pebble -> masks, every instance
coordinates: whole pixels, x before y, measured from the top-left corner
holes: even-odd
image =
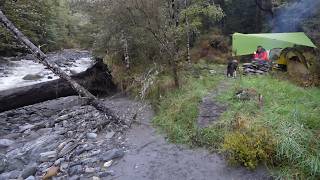
[[[86,173],[94,173],[95,172],[95,168],[91,168],[87,167],[85,170]]]
[[[107,168],[111,166],[113,162],[113,160],[111,160],[109,161],[104,163],[104,167]]]
[[[96,139],[97,138],[97,134],[95,133],[87,133],[86,135],[88,139]]]

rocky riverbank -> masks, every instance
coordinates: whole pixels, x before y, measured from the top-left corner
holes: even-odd
[[[124,156],[125,148],[122,144],[124,130],[131,124],[136,112],[129,109],[123,114],[118,114],[121,120],[122,124],[112,122],[110,118],[90,106],[82,106],[85,102],[78,97],[73,96],[45,102],[38,104],[6,112],[0,114],[0,173],[0,179],[12,179],[21,178],[38,179],[53,176],[57,179],[74,179],[94,177],[101,178],[114,174],[107,169],[113,164],[115,159],[120,158]],[[114,108],[112,100],[108,100],[107,106],[109,106],[117,112],[117,107]]]
[[[229,167],[225,160],[217,154],[212,154],[203,149],[197,149],[191,150],[186,147],[168,143],[165,138],[152,127],[151,123],[153,112],[150,106],[121,96],[108,98],[104,101],[107,107],[113,110],[120,118],[120,123],[110,122],[110,118],[99,112],[90,106],[84,105],[85,101],[74,96],[49,101],[5,112],[0,114],[0,179],[39,179],[52,177],[56,180],[73,179],[119,179],[123,180],[140,179],[146,180],[153,179],[165,180],[170,179],[199,179],[203,180],[214,179],[270,179],[265,169],[261,168],[257,171],[249,171],[243,168],[237,168]]]

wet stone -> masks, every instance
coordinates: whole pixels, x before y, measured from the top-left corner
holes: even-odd
[[[1,154],[0,155],[0,173],[1,173],[6,170],[6,169],[8,165],[8,161],[5,155]]]
[[[89,168],[89,167],[85,169],[85,173],[94,173],[96,171],[95,168]]]
[[[99,173],[99,177],[102,178],[109,176],[113,176],[115,174],[111,171],[106,171],[108,172],[101,172]]]
[[[24,180],[35,180],[37,179],[33,176],[29,176],[29,177]]]
[[[50,161],[55,159],[57,155],[56,151],[49,151],[47,152],[41,153],[40,156],[40,161],[43,162]]]
[[[0,180],[14,179],[18,179],[21,173],[21,172],[17,170],[13,170],[15,171],[12,171],[0,174]]]
[[[111,131],[112,132],[108,132],[105,137],[107,140],[111,139],[115,134],[115,132]]]
[[[32,164],[34,165],[27,165],[27,166],[23,171],[21,175],[22,178],[26,178],[30,176],[32,176],[36,173],[37,169],[37,168],[36,164]]]
[[[81,165],[76,165],[72,167],[70,167],[69,171],[69,175],[73,176],[74,175],[83,173],[83,169]]]
[[[62,172],[66,172],[68,168],[69,164],[67,163],[61,163],[60,168],[61,173]]]
[[[113,159],[120,158],[124,156],[124,151],[122,150],[117,149],[114,149],[110,150],[105,153],[100,157],[102,161],[109,161]]]
[[[35,125],[28,124],[27,125],[21,126],[19,128],[20,132],[24,132],[25,131],[33,128],[34,126]]]
[[[7,152],[3,147],[4,156],[0,156],[0,180],[5,179],[32,178],[39,179],[53,166],[59,167],[59,174],[51,179],[92,179],[92,176],[101,177],[109,176],[109,172],[102,173],[103,163],[108,162],[102,159],[112,159],[124,156],[123,150],[118,149],[106,151],[111,148],[118,147],[121,140],[115,139],[115,141],[105,143],[106,139],[114,137],[115,132],[119,132],[124,129],[122,125],[114,124],[108,124],[109,122],[104,115],[94,108],[88,105],[80,105],[76,102],[71,103],[70,100],[78,102],[77,97],[68,97],[37,104],[6,112],[0,114],[0,143],[7,148]],[[7,113],[11,116],[7,118]],[[33,165],[34,161],[38,163]],[[101,135],[102,139],[98,139]],[[44,104],[49,103],[49,106]]]
[[[13,144],[14,144],[14,141],[7,139],[0,139],[0,148],[4,148],[8,147]]]
[[[87,133],[86,135],[88,139],[96,139],[97,138],[97,134],[95,133]]]
[[[54,163],[54,165],[59,166],[64,160],[64,158],[61,158],[57,159]]]

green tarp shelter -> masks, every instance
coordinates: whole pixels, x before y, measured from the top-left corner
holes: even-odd
[[[232,45],[232,52],[233,56],[237,56],[253,54],[256,50],[259,45],[263,46],[265,49],[270,50],[276,48],[281,48],[292,47],[295,45],[300,45],[317,48],[316,47],[312,41],[307,37],[305,33],[301,32],[295,32],[291,33],[268,33],[254,34],[250,34],[234,33],[232,37],[233,44]]]

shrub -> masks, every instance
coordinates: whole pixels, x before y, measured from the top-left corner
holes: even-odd
[[[275,141],[270,133],[267,129],[263,128],[258,128],[260,129],[242,130],[241,129],[225,136],[224,142],[222,147],[224,152],[226,152],[229,162],[233,164],[238,163],[242,164],[249,169],[253,169],[257,166],[260,161],[264,161],[271,162],[275,154]]]

